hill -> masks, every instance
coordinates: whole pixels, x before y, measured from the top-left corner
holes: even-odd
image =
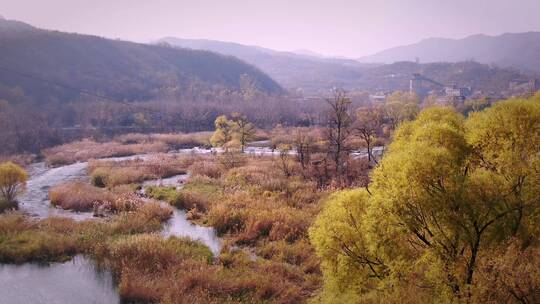
[[[358,85],[363,88],[369,91],[383,91],[408,90],[410,82],[411,76],[416,73],[421,74],[446,86],[455,85],[462,87],[470,87],[474,91],[480,91],[486,93],[493,93],[505,95],[511,81],[518,79],[529,79],[531,77],[514,70],[508,69],[503,69],[471,61],[466,61],[453,63],[443,62],[419,64],[405,61],[388,64],[366,69],[362,78],[358,80]]]
[[[455,62],[468,60],[472,60],[488,64],[494,64],[504,67],[511,67],[526,71],[540,72],[540,32],[527,32],[525,33],[509,33],[497,36],[475,35],[460,39],[430,38],[415,44],[397,47],[385,50],[370,56],[363,57],[359,59],[362,62],[368,62],[391,63],[399,61],[414,61],[417,57],[422,62],[428,63],[433,62]]]
[[[363,64],[350,59],[324,58],[285,52],[281,52],[256,46],[243,45],[235,43],[207,40],[169,38],[161,39],[161,43],[182,47],[215,51],[223,54],[235,56],[256,66],[274,78],[283,86],[289,88],[300,88],[307,94],[320,92],[335,87],[340,87],[350,90],[385,91],[408,90],[409,81],[414,73],[420,73],[445,85],[455,85],[471,87],[475,90],[500,93],[508,89],[511,80],[531,77],[514,70],[500,68],[471,61],[462,61],[455,63],[444,62],[420,64],[408,61],[398,62],[390,64]]]
[[[38,29],[22,22],[0,19],[0,98],[11,100],[23,98],[42,101],[46,100],[67,101],[80,98],[79,92],[70,88],[76,88],[107,96],[116,100],[146,100],[154,98],[164,92],[185,92],[190,90],[199,92],[240,91],[249,85],[265,93],[282,93],[282,89],[275,81],[255,67],[235,58],[206,51],[173,48],[153,45],[148,45],[84,35]]]
[[[362,64],[355,60],[331,58],[273,50],[256,46],[244,45],[236,43],[212,40],[196,39],[185,39],[169,37],[158,40],[158,43],[165,43],[172,46],[202,50],[207,50],[217,52],[222,54],[234,56],[256,66],[268,74],[286,88],[300,88],[307,92],[315,92],[328,89],[334,87],[350,87],[354,86],[355,79],[362,76],[361,67],[371,66],[368,64]]]

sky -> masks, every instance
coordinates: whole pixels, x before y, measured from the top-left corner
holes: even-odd
[[[305,49],[329,56],[342,56],[354,58],[372,54],[391,47],[409,44],[431,37],[460,38],[479,33],[494,35],[511,32],[540,31],[540,19],[538,15],[540,0],[329,0],[153,0],[0,0],[0,14],[8,19],[20,20],[41,28],[80,33],[140,42],[150,42],[166,36],[200,39],[212,39],[266,47],[278,50],[290,51]]]

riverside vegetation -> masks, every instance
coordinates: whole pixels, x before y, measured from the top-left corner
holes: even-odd
[[[0,263],[12,263],[62,261],[83,253],[114,272],[122,299],[135,302],[190,303],[532,303],[540,301],[540,250],[538,246],[540,206],[540,96],[499,102],[481,111],[473,111],[465,117],[451,108],[430,106],[419,113],[411,99],[396,100],[389,108],[362,108],[352,115],[346,95],[338,95],[329,102],[328,125],[315,128],[290,128],[279,126],[267,134],[277,151],[274,155],[252,155],[240,152],[247,141],[259,139],[240,114],[216,119],[216,132],[201,142],[224,147],[220,154],[160,154],[116,162],[97,160],[89,162],[90,182],[67,182],[49,190],[51,202],[66,209],[83,211],[102,206],[106,210],[104,219],[78,222],[63,218],[34,219],[13,211],[0,215]],[[215,228],[225,244],[217,257],[201,243],[183,238],[163,237],[158,233],[173,210],[157,200],[185,210],[191,221]],[[91,155],[82,148],[78,158],[64,152],[82,143],[52,148],[47,156],[58,164],[117,154],[101,152]],[[186,172],[191,176],[182,187],[146,186],[144,198],[135,194],[145,180],[172,176]],[[125,140],[116,139],[114,145],[140,145],[160,141],[159,136],[128,135]],[[373,146],[389,143],[383,156],[376,155]],[[354,157],[359,147],[368,149],[363,157]],[[91,147],[111,144],[90,143]],[[149,150],[162,153],[168,149]]]

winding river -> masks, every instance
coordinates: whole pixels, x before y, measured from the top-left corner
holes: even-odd
[[[0,264],[0,303],[12,304],[25,303],[78,303],[83,304],[120,303],[120,299],[115,287],[111,273],[105,270],[97,269],[94,263],[84,256],[77,256],[70,261],[63,263],[53,263],[49,265],[41,265],[33,263],[18,265]],[[88,181],[87,162],[82,162],[49,169],[44,162],[32,164],[28,169],[29,175],[26,192],[20,196],[19,210],[24,213],[37,218],[45,218],[54,216],[67,217],[77,220],[93,219],[93,212],[74,212],[57,208],[51,205],[48,196],[49,189],[64,182],[77,180]],[[209,247],[215,255],[219,254],[222,245],[213,228],[196,225],[187,220],[185,211],[174,208],[173,216],[164,226],[162,234],[166,237],[173,236],[187,237],[200,241]],[[144,182],[143,186],[155,185],[172,186],[180,187],[189,176],[186,174],[160,180],[152,180]],[[145,155],[103,159],[117,161],[132,159],[138,157],[144,158]],[[176,153],[195,153],[191,150]]]
[[[106,270],[98,269],[93,262],[83,256],[77,256],[70,261],[63,263],[55,263],[48,265],[42,265],[31,263],[20,265],[0,265],[0,302],[6,304],[31,303],[46,304],[67,303],[93,304],[101,303],[120,303],[120,299],[115,287],[111,273]],[[45,218],[53,216],[68,217],[77,220],[84,220],[93,218],[93,212],[74,212],[53,207],[48,198],[48,193],[50,188],[65,182],[75,180],[88,181],[87,162],[82,162],[54,168],[48,168],[44,162],[32,164],[28,169],[29,177],[25,194],[20,197],[20,210],[24,213],[37,218]],[[187,220],[185,211],[174,208],[173,216],[165,225],[162,233],[165,237],[174,236],[188,237],[200,241],[209,247],[215,255],[219,254],[222,245],[213,228],[209,227],[198,226]],[[181,187],[189,175],[178,175],[167,179],[147,181],[142,186],[159,185]],[[267,147],[247,147],[245,153],[255,155],[275,155],[280,153]],[[177,151],[173,153],[184,154],[193,153],[200,154],[215,153],[220,151],[195,148]],[[144,158],[146,154],[126,157],[111,158],[103,159],[117,161],[131,159],[138,157]],[[353,157],[359,158],[367,156],[367,151],[356,151]],[[382,148],[376,147],[373,154],[382,153]]]

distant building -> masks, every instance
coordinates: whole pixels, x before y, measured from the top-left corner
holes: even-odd
[[[444,88],[444,94],[447,99],[450,99],[454,101],[459,101],[463,102],[466,98],[467,96],[471,94],[472,89],[469,87],[458,87],[457,85],[453,85]]]
[[[535,79],[516,79],[509,82],[509,90],[512,95],[531,95],[533,94],[540,89],[540,87],[539,82]]]
[[[377,103],[381,103],[385,102],[388,96],[388,94],[383,92],[377,92],[377,93],[369,95],[369,98],[371,102]]]

